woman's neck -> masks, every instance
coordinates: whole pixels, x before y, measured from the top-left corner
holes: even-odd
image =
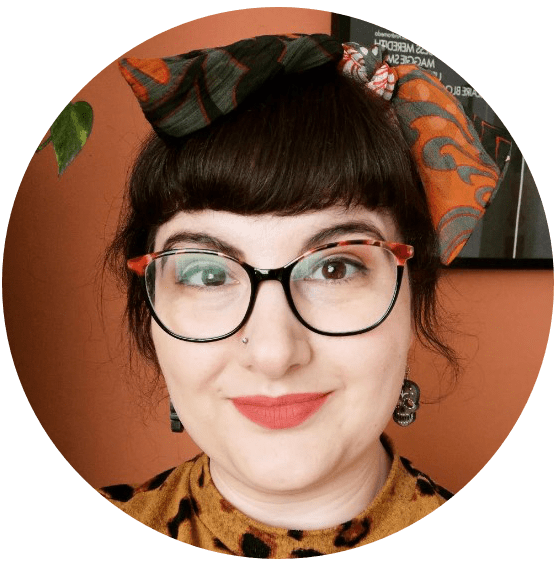
[[[211,460],[210,469],[214,484],[224,498],[249,517],[271,526],[295,530],[312,530],[329,528],[346,522],[364,510],[376,496],[386,481],[391,465],[391,458],[379,441],[374,449],[344,469],[341,469],[327,480],[301,492],[289,493],[271,493],[258,491],[246,485],[225,471]]]

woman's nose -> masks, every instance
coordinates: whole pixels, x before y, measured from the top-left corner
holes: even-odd
[[[291,310],[281,284],[277,281],[264,281],[259,286],[252,312],[246,324],[240,333],[238,341],[243,349],[243,364],[249,369],[275,379],[287,376],[308,363],[311,357],[311,350],[309,340],[309,330],[302,325]],[[242,343],[241,339],[247,337],[247,343]]]

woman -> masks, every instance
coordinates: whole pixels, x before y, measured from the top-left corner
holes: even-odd
[[[401,457],[382,433],[391,416],[401,425],[410,425],[419,406],[419,387],[409,378],[408,353],[413,339],[420,339],[457,367],[453,351],[438,337],[434,295],[441,260],[448,263],[459,251],[497,184],[499,175],[455,102],[435,80],[413,67],[389,68],[380,49],[340,44],[328,35],[264,37],[166,59],[125,59],[120,66],[155,131],[137,159],[129,182],[129,206],[108,256],[128,285],[128,325],[140,351],[163,374],[173,406],[172,429],[184,427],[205,453],[138,486],[118,485],[102,489],[103,494],[126,512],[162,533],[213,551],[253,557],[288,558],[327,554],[369,543],[406,527],[441,505],[451,495]]]

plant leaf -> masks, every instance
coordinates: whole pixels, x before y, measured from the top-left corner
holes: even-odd
[[[67,105],[51,126],[50,130],[58,167],[58,173],[60,176],[81,150],[85,144],[92,130],[93,118],[93,111],[91,106],[85,101],[80,101]]]

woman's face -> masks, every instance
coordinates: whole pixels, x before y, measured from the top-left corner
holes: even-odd
[[[280,282],[267,280],[260,285],[253,311],[246,325],[233,336],[220,341],[201,343],[187,342],[172,338],[153,321],[152,334],[160,366],[179,417],[193,439],[211,458],[211,467],[251,488],[263,492],[295,492],[319,485],[376,452],[380,435],[390,419],[402,385],[412,334],[408,277],[406,271],[396,305],[387,319],[372,331],[358,335],[337,337],[319,335],[304,327],[291,311]],[[185,236],[171,246],[177,248],[216,248],[198,241],[205,235],[238,252],[240,259],[255,267],[268,269],[282,267],[306,251],[307,242],[326,229],[329,235],[322,243],[351,239],[380,239],[400,243],[400,235],[388,214],[361,208],[330,208],[297,216],[281,217],[273,215],[243,216],[225,212],[207,211],[192,213],[179,213],[158,229],[154,250],[162,250],[169,239],[182,232]],[[324,394],[323,399],[306,403],[304,416],[294,406],[277,429],[256,421],[265,408],[243,408],[238,399],[244,397],[276,397],[310,393]]]

